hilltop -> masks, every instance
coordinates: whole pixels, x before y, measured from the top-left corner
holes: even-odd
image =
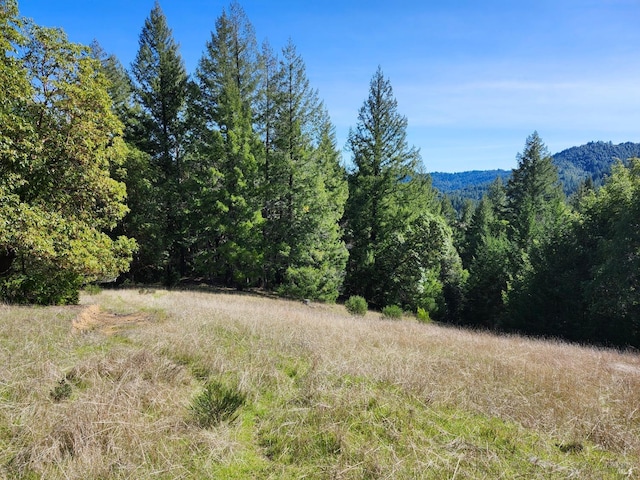
[[[286,301],[239,293],[177,292],[147,290],[109,290],[95,295],[83,295],[80,307],[0,307],[0,478],[290,478],[483,478],[608,479],[637,477],[640,460],[640,418],[636,407],[640,389],[640,360],[637,355],[419,323],[413,317],[387,321],[374,311],[363,317],[350,317],[342,306]]]

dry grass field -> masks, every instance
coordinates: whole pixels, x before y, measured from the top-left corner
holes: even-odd
[[[340,306],[301,303],[233,293],[112,290],[82,297],[82,306],[41,308],[0,306],[0,478],[95,479],[191,478],[484,479],[609,479],[640,478],[640,357],[635,354],[463,330],[416,322],[412,317],[390,321],[371,311],[366,317],[352,317]]]

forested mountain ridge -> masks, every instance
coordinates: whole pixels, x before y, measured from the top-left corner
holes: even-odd
[[[553,155],[554,163],[558,169],[559,177],[564,187],[565,193],[570,194],[577,190],[581,182],[589,178],[597,185],[602,185],[605,176],[610,175],[611,167],[617,159],[624,160],[640,156],[640,143],[626,142],[615,145],[611,142],[596,141],[577,147],[572,147]]]
[[[640,143],[626,142],[615,145],[611,142],[595,141],[579,146],[569,148],[553,155],[553,162],[557,167],[560,180],[567,195],[574,193],[582,182],[590,178],[596,186],[601,185],[605,176],[610,173],[612,164],[618,159],[625,160],[629,158],[640,156]],[[452,196],[475,200],[479,200],[494,180],[500,176],[505,183],[512,172],[505,170],[475,170],[470,171],[451,173],[435,172],[430,173],[432,180],[433,186],[443,193]]]

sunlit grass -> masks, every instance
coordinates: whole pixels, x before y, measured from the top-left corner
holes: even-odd
[[[84,331],[71,328],[82,307],[48,308],[0,307],[0,478],[592,478],[635,478],[640,472],[640,423],[636,406],[640,393],[640,358],[634,354],[474,332],[421,323],[406,316],[401,320],[385,320],[378,313],[356,318],[340,306],[311,305],[244,294],[121,290],[108,290],[82,298],[83,305],[97,304],[93,312],[111,313],[108,329],[94,324]],[[242,399],[226,410],[226,401],[235,396]],[[125,322],[132,315],[144,316],[144,322]]]

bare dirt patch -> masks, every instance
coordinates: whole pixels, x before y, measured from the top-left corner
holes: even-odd
[[[150,316],[144,313],[124,314],[116,314],[102,311],[99,306],[94,304],[83,309],[74,320],[72,324],[72,332],[78,333],[97,330],[106,335],[113,335],[124,329],[140,325],[145,325],[150,323]]]

